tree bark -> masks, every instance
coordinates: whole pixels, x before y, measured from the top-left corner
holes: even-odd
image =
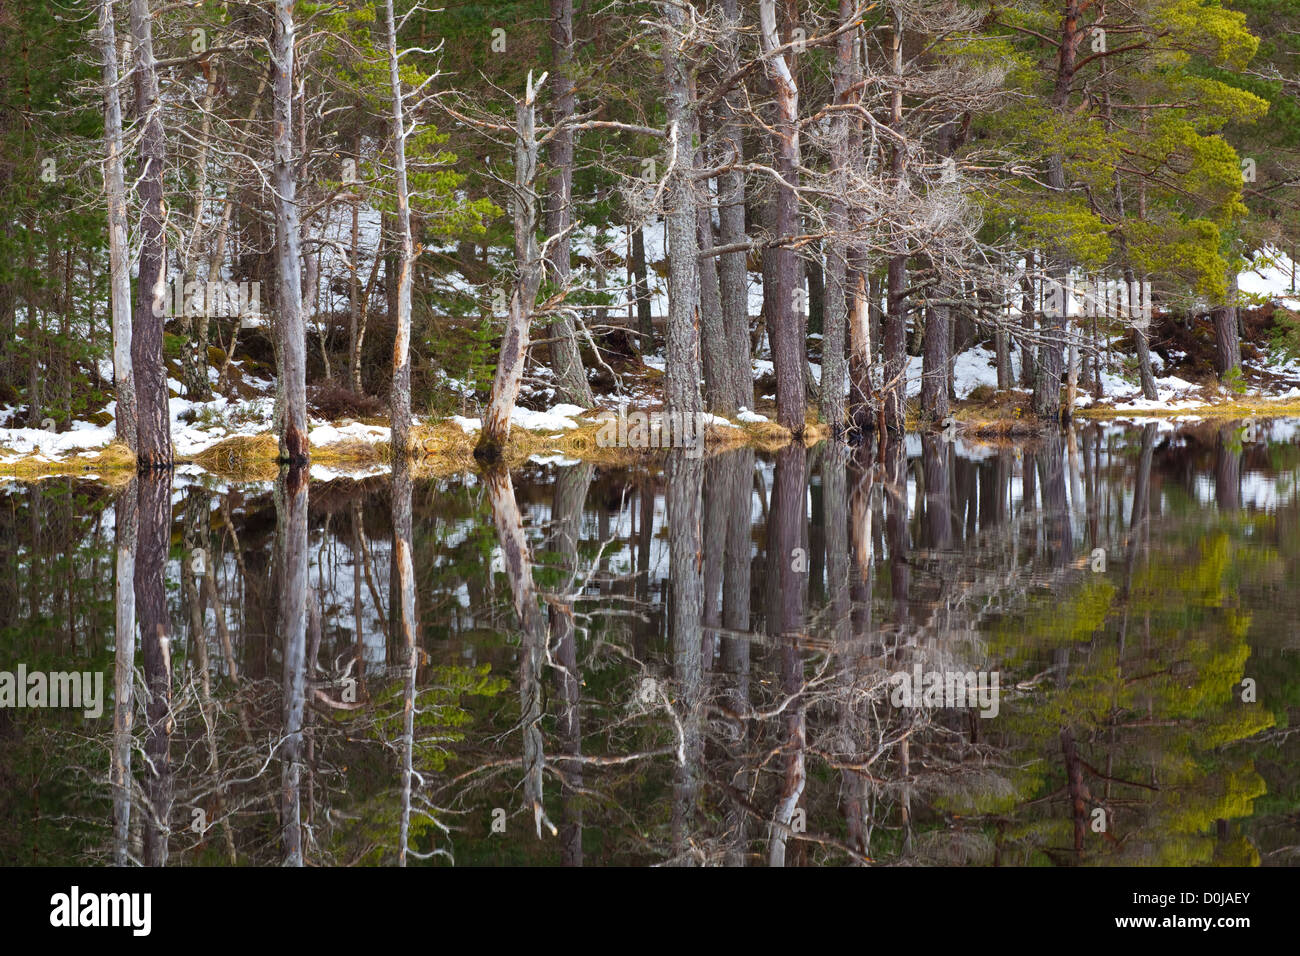
[[[845,351],[848,314],[848,241],[849,222],[847,198],[849,169],[853,160],[850,141],[850,118],[846,112],[837,112],[831,120],[831,165],[834,197],[829,206],[829,223],[832,233],[827,246],[822,354],[821,417],[836,430],[844,424],[846,379],[848,368]],[[837,40],[833,84],[834,104],[846,105],[849,92],[857,74],[856,31],[845,30]],[[856,0],[840,0],[838,15],[839,28],[844,29],[856,14]],[[861,321],[856,293],[854,303],[855,321]]]
[[[1236,303],[1238,285],[1236,273],[1230,271],[1228,286],[1228,302],[1216,306],[1211,310],[1215,329],[1216,351],[1215,355],[1216,371],[1221,381],[1227,380],[1233,369],[1240,369],[1241,363],[1239,328],[1239,309]]]
[[[281,374],[277,383],[279,414],[277,422],[281,457],[296,466],[306,465],[310,455],[307,434],[306,385],[306,333],[302,308],[300,229],[293,150],[293,82],[296,27],[293,0],[276,0],[271,48],[271,57],[274,69],[273,96],[274,159],[272,178],[275,195],[276,231],[276,258],[278,283],[276,332]]]
[[[500,459],[509,436],[510,420],[518,395],[528,348],[531,322],[543,276],[544,267],[536,239],[536,191],[535,186],[538,152],[535,130],[535,111],[536,95],[530,71],[524,98],[516,105],[515,187],[512,204],[515,256],[520,271],[510,299],[508,317],[488,405],[483,418],[481,433],[474,452],[476,458],[492,462]]]
[[[749,332],[749,301],[747,256],[744,251],[722,254],[718,265],[722,313],[728,346],[728,366],[731,379],[732,399],[738,407],[754,408],[754,391]],[[744,175],[739,169],[731,169],[718,180],[720,239],[724,246],[747,240],[745,217],[746,192]],[[743,129],[740,118],[744,105],[744,91],[737,86],[724,97],[719,107],[722,118],[719,130],[720,147],[725,153],[722,162],[739,164],[744,158]],[[729,26],[725,50],[727,71],[734,72],[739,68],[740,29],[741,21],[738,0],[723,0],[723,13]]]
[[[551,167],[548,190],[546,231],[551,240],[547,261],[551,279],[566,296],[571,276],[570,256],[573,215],[572,185],[574,162],[574,135],[570,125],[575,109],[574,85],[572,75],[573,41],[573,0],[551,0],[549,26],[553,60],[552,79],[555,95],[555,132],[548,150]],[[595,404],[581,356],[572,314],[561,308],[550,324],[550,352],[557,396],[560,401],[588,408]]]
[[[761,41],[767,70],[774,96],[773,138],[776,155],[775,169],[785,182],[776,186],[774,233],[778,237],[795,235],[798,227],[798,197],[797,192],[800,151],[798,116],[798,91],[788,54],[775,54],[781,46],[775,0],[760,0]],[[799,320],[794,309],[794,297],[798,273],[795,250],[786,244],[771,250],[773,265],[772,301],[768,308],[769,325],[768,332],[777,382],[777,421],[797,437],[803,435],[805,400],[804,374],[805,348],[799,337]]]
[[[694,154],[691,138],[694,127],[689,69],[679,48],[680,40],[686,21],[684,9],[677,2],[667,2],[663,6],[665,23],[662,52],[667,93],[666,102],[669,131],[668,141],[671,152],[667,177],[667,234],[669,246],[669,300],[666,336],[665,411],[680,421],[695,421],[702,408],[699,386],[701,363],[699,340],[700,304],[697,231],[697,210],[693,178]]]
[[[883,334],[883,380],[881,388],[885,427],[889,432],[900,433],[905,429],[906,373],[907,367],[906,340],[907,309],[905,292],[907,285],[907,257],[905,249],[898,246],[907,240],[897,233],[893,238],[894,251],[889,260],[887,274],[887,302]],[[891,99],[890,126],[902,136],[902,11],[895,8],[893,28],[891,32],[891,51],[894,88]],[[890,149],[890,169],[896,188],[901,189],[905,168],[905,150],[897,142]]]
[[[135,387],[132,360],[132,328],[129,245],[122,148],[122,114],[120,101],[113,0],[100,0],[99,35],[103,65],[105,155],[104,180],[108,211],[108,225],[110,256],[110,295],[112,319],[112,348],[116,405],[115,424],[117,437],[133,451],[137,448]]]
[[[655,338],[652,309],[648,280],[643,228],[639,227],[632,231],[632,254],[638,331],[640,340],[639,346],[643,354],[653,353],[655,346]]]
[[[398,62],[397,31],[392,0],[384,0],[387,26],[389,74],[394,145],[394,165],[397,207],[397,221],[401,253],[397,285],[396,334],[392,359],[391,430],[392,455],[405,458],[410,452],[411,406],[411,367],[410,348],[413,270],[416,254],[410,211],[406,164],[406,117]]]
[[[130,21],[133,45],[136,111],[142,125],[139,150],[140,169],[137,189],[141,210],[138,288],[131,347],[137,410],[137,465],[140,471],[171,467],[172,457],[166,367],[163,351],[163,334],[166,305],[166,243],[163,204],[163,180],[166,149],[161,114],[162,107],[152,43],[150,0],[130,0]]]
[[[716,414],[733,415],[737,409],[730,366],[730,356],[721,299],[720,282],[716,257],[707,254],[714,246],[712,211],[708,202],[697,205],[697,242],[701,254],[697,257],[700,292],[700,346],[703,369],[705,407]],[[702,142],[705,136],[701,117],[697,116],[696,140]],[[697,150],[696,157],[697,168],[703,165],[702,150]]]

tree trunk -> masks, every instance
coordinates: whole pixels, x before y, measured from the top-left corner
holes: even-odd
[[[680,421],[696,421],[701,409],[700,391],[701,361],[699,342],[699,280],[697,232],[698,226],[693,177],[694,155],[691,137],[695,127],[690,92],[692,86],[687,65],[679,49],[679,38],[685,27],[686,17],[683,8],[674,2],[664,6],[665,25],[662,52],[667,93],[666,103],[669,128],[670,169],[667,182],[667,234],[669,246],[669,300],[666,337],[665,411]]]
[[[846,112],[837,112],[831,120],[831,160],[834,196],[829,207],[829,224],[832,234],[826,246],[825,291],[822,351],[821,416],[835,430],[842,426],[845,418],[845,398],[847,366],[845,348],[848,313],[848,239],[849,223],[847,197],[849,185],[848,174],[853,158],[850,141],[850,118]],[[834,104],[847,105],[848,92],[856,77],[856,31],[845,30],[837,40],[833,84]],[[840,28],[846,27],[855,15],[857,5],[855,0],[840,0],[838,16]],[[859,296],[854,294],[855,319],[859,319]]]
[[[1214,322],[1216,346],[1215,360],[1216,370],[1221,382],[1227,380],[1233,369],[1240,369],[1241,361],[1239,330],[1239,309],[1236,303],[1238,288],[1237,277],[1235,271],[1229,274],[1227,302],[1214,307],[1211,314]]]
[[[730,365],[730,356],[722,307],[717,258],[709,254],[714,246],[712,212],[708,203],[700,203],[697,208],[697,239],[700,252],[698,260],[700,295],[700,344],[704,383],[704,406],[712,412],[723,415],[733,415],[737,409]],[[706,134],[698,116],[696,141],[702,141]],[[701,152],[696,150],[696,167],[703,165]]]
[[[157,73],[153,52],[149,0],[130,0],[130,21],[133,45],[136,110],[142,124],[139,149],[140,169],[136,186],[142,214],[138,232],[140,245],[137,300],[131,346],[137,409],[137,466],[142,471],[171,467],[172,459],[166,366],[163,351],[163,334],[166,305],[166,243],[163,214],[163,183],[165,147]]]
[[[776,170],[785,183],[776,187],[774,232],[778,238],[795,236],[798,226],[798,196],[796,191],[800,161],[798,114],[798,92],[788,54],[773,54],[780,47],[775,0],[760,0],[761,37],[767,70],[774,94],[773,132]],[[771,249],[774,270],[768,332],[777,382],[777,421],[798,438],[804,431],[805,388],[804,381],[805,348],[799,337],[799,319],[794,310],[794,298],[798,272],[795,250],[787,244]]]
[[[306,336],[302,308],[300,230],[293,148],[293,85],[295,33],[293,0],[276,0],[271,56],[274,67],[273,91],[274,135],[273,183],[275,192],[276,254],[278,286],[276,331],[281,375],[277,382],[279,417],[277,422],[281,457],[297,467],[309,462],[306,401]]]
[[[1046,270],[1054,286],[1054,302],[1045,310],[1041,329],[1042,343],[1039,347],[1039,362],[1034,382],[1033,401],[1034,412],[1040,420],[1058,422],[1060,415],[1060,395],[1063,367],[1063,345],[1067,306],[1064,290],[1068,273],[1068,265],[1059,251],[1052,253]],[[1050,102],[1053,109],[1061,113],[1066,111],[1077,63],[1078,47],[1084,34],[1079,22],[1082,0],[1066,0],[1062,20],[1056,77]],[[1050,187],[1063,197],[1066,190],[1063,156],[1058,153],[1049,157],[1047,181]]]
[[[655,338],[652,308],[648,281],[643,228],[639,227],[632,232],[632,256],[635,281],[634,288],[636,299],[637,324],[640,341],[639,346],[643,354],[653,353],[655,346]]]
[[[754,392],[749,332],[749,301],[747,256],[744,251],[723,254],[718,264],[722,314],[728,345],[728,366],[731,379],[732,399],[738,407],[754,408]],[[718,196],[721,244],[728,245],[746,241],[745,207],[746,195],[744,173],[733,168],[719,179]],[[725,163],[741,163],[744,157],[743,132],[740,116],[745,106],[744,91],[737,86],[724,97],[720,106],[722,117],[719,132],[720,147],[726,154],[720,158]],[[727,69],[732,72],[739,68],[740,16],[738,0],[723,0],[723,11],[728,24],[726,47]]]
[[[555,132],[548,150],[552,170],[549,176],[546,231],[552,239],[547,258],[551,278],[566,298],[571,274],[570,257],[573,198],[574,134],[569,126],[575,110],[574,86],[572,76],[573,38],[573,0],[551,0],[550,34],[553,62],[552,76],[555,93]],[[573,315],[562,307],[550,324],[550,350],[557,397],[560,401],[588,408],[595,404],[581,357]]]
[[[136,424],[136,402],[131,350],[132,330],[129,245],[122,148],[122,124],[113,4],[113,0],[100,0],[99,22],[101,51],[103,63],[105,156],[104,179],[108,210],[108,227],[110,255],[110,294],[112,318],[112,348],[116,405],[115,424],[117,438],[134,451],[137,447]]]
[[[410,454],[411,404],[411,367],[410,348],[413,270],[416,254],[410,211],[405,152],[407,135],[404,105],[398,61],[397,30],[394,14],[393,0],[385,0],[388,41],[389,78],[392,101],[392,118],[394,142],[394,165],[397,207],[397,220],[401,254],[397,286],[396,334],[392,362],[393,381],[390,402],[392,427],[391,438],[392,454],[397,458]]]
[[[951,365],[950,342],[951,321],[949,307],[945,305],[936,305],[928,309],[923,338],[923,367],[920,400],[920,415],[923,420],[940,421],[949,415],[949,373]]]
[[[1033,272],[1035,268],[1035,259],[1033,251],[1026,251],[1025,256],[1025,274],[1022,284],[1021,324],[1023,328],[1032,333],[1035,323],[1035,315],[1037,307]],[[1037,355],[1035,347],[1031,340],[1026,336],[1020,339],[1021,364],[1020,377],[1021,388],[1032,388],[1036,379]]]
[[[515,256],[520,271],[510,299],[508,317],[488,405],[483,418],[481,433],[474,452],[476,458],[492,462],[500,459],[509,436],[510,420],[518,395],[528,348],[531,321],[543,275],[544,267],[536,239],[537,216],[535,183],[538,153],[535,131],[535,109],[536,95],[530,71],[524,98],[516,106],[515,187],[512,204]]]
[[[897,247],[907,239],[897,235],[893,239],[894,253],[889,260],[887,276],[887,303],[883,335],[884,380],[881,388],[885,428],[891,432],[900,433],[905,429],[906,373],[907,367],[906,338],[907,308],[905,294],[907,281],[906,250]],[[891,51],[894,89],[891,99],[891,128],[902,135],[902,12],[896,9],[891,37]],[[896,143],[891,148],[891,172],[896,188],[901,188],[905,167],[905,150]]]

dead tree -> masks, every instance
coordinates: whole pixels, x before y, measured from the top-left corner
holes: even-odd
[[[392,388],[390,401],[392,454],[396,457],[409,455],[411,419],[411,370],[410,347],[413,273],[416,251],[411,221],[406,161],[407,127],[398,59],[397,36],[393,0],[385,0],[388,63],[392,105],[393,147],[400,255],[397,288],[396,335],[393,353]]]
[[[139,142],[140,168],[136,185],[140,206],[138,293],[131,342],[131,351],[137,407],[137,466],[142,471],[171,467],[172,457],[166,366],[163,351],[163,331],[166,308],[166,246],[163,180],[166,154],[157,71],[152,42],[152,13],[148,0],[130,0],[130,23],[133,46],[133,65],[136,112],[142,127]]]
[[[777,25],[776,0],[761,0],[759,9],[762,47],[765,55],[765,64],[774,95],[773,137],[775,142],[777,183],[774,216],[774,230],[778,237],[794,236],[798,228],[800,148],[797,87],[792,68],[793,53],[782,51]],[[797,437],[803,433],[805,400],[803,373],[805,348],[794,306],[798,267],[795,250],[783,242],[772,250],[774,278],[769,314],[771,323],[769,333],[777,382],[777,421]]]
[[[104,180],[108,211],[110,262],[110,294],[113,336],[112,348],[116,405],[115,424],[117,437],[134,451],[137,447],[135,386],[132,362],[132,327],[128,228],[122,152],[122,122],[113,1],[100,0],[99,39],[103,64],[104,128],[105,149]]]
[[[309,460],[306,400],[306,335],[302,304],[300,228],[294,156],[293,78],[296,27],[292,0],[276,0],[271,48],[274,77],[273,81],[274,145],[273,184],[275,199],[277,294],[278,313],[275,324],[280,373],[277,379],[277,427],[281,457],[294,465],[305,465]]]
[[[550,241],[547,263],[551,277],[559,289],[566,290],[570,279],[570,239],[573,226],[573,206],[574,132],[572,128],[575,100],[572,72],[573,48],[573,0],[551,0],[550,36],[553,60],[553,87],[555,96],[554,131],[548,150],[550,170],[546,219],[546,231]],[[562,307],[555,313],[550,325],[550,350],[557,394],[559,400],[586,408],[593,406],[594,401],[578,345],[573,316]]]
[[[538,155],[538,145],[535,128],[536,94],[546,78],[546,73],[534,84],[530,70],[524,97],[516,103],[515,178],[511,205],[514,228],[514,245],[518,272],[509,303],[507,322],[488,404],[483,417],[481,432],[474,453],[476,458],[491,462],[501,458],[509,436],[510,420],[518,395],[529,343],[531,323],[544,270],[543,258],[536,239],[537,211],[536,179]]]

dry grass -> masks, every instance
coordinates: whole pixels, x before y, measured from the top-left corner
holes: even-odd
[[[1300,402],[1295,399],[1247,398],[1220,401],[1196,407],[1177,409],[1126,409],[1122,407],[1105,406],[1079,409],[1075,414],[1077,418],[1105,420],[1139,417],[1166,417],[1189,416],[1211,419],[1234,419],[1300,416]]]
[[[279,447],[276,438],[268,433],[251,436],[235,436],[224,440],[186,459],[217,475],[236,480],[272,480],[277,476]]]
[[[86,454],[79,453],[68,458],[48,460],[34,453],[23,455],[12,461],[0,461],[0,476],[35,482],[43,478],[64,475],[94,474],[110,484],[125,483],[135,472],[135,456],[123,442],[114,441],[103,448]],[[0,446],[0,459],[13,457],[19,453]]]
[[[505,456],[506,466],[519,467],[532,456],[557,454],[605,466],[629,466],[654,460],[668,453],[666,448],[605,447],[598,441],[603,423],[580,417],[578,428],[551,433],[512,428]],[[193,462],[214,475],[236,481],[272,481],[280,471],[278,441],[269,431],[255,435],[229,437],[198,453],[177,458],[177,463]],[[419,474],[438,476],[477,469],[473,453],[478,436],[447,420],[418,424],[411,430],[415,449],[410,457]],[[0,466],[0,474],[29,481],[57,474],[95,473],[128,479],[134,472],[135,458],[125,446],[116,442],[93,455],[46,462],[31,454]],[[706,455],[740,447],[752,447],[762,451],[774,451],[790,443],[790,431],[772,421],[738,424],[738,428],[712,425],[706,427]],[[351,439],[312,449],[312,463],[342,468],[391,463],[391,443]],[[803,442],[810,446],[830,435],[830,428],[809,416]],[[13,453],[0,448],[0,456]]]

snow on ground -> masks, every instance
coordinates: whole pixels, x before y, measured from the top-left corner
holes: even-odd
[[[311,446],[322,447],[344,441],[359,441],[372,444],[391,440],[391,431],[390,427],[363,424],[355,422],[339,425],[325,422],[310,428],[308,437]]]
[[[576,429],[579,425],[573,419],[587,411],[576,405],[560,403],[545,411],[537,411],[520,407],[514,409],[510,419],[511,425],[531,431],[549,431]],[[468,433],[480,430],[482,426],[480,419],[461,416],[451,416],[451,420]]]
[[[1293,282],[1293,271],[1295,265],[1286,254],[1275,250],[1270,250],[1257,256],[1249,269],[1241,273],[1238,278],[1238,286],[1243,293],[1268,296],[1289,309],[1300,309],[1300,298],[1297,294]],[[1300,277],[1300,270],[1295,274]]]
[[[101,448],[111,442],[115,436],[114,425],[98,426],[90,422],[78,421],[73,423],[70,430],[58,433],[34,428],[0,428],[0,445],[18,453],[16,456],[2,459],[0,461],[13,461],[22,456],[34,453],[47,460],[62,456],[68,452]]]

